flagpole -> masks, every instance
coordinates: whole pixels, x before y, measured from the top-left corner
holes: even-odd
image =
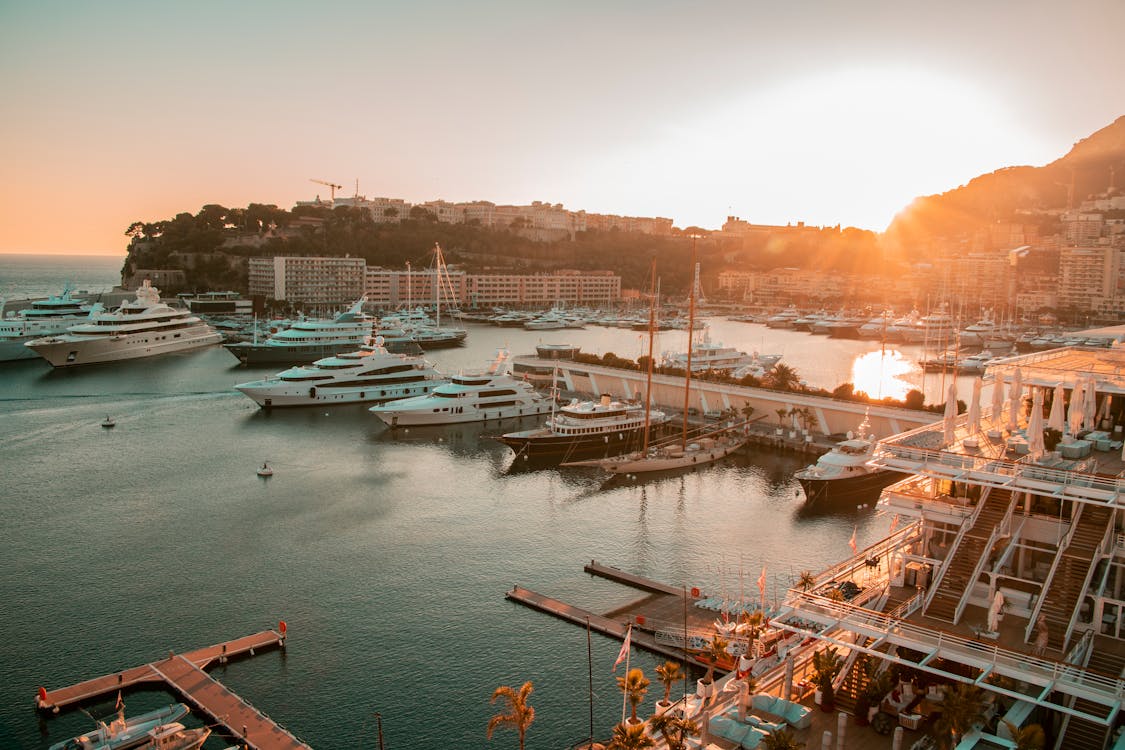
[[[590,617],[586,616],[587,634],[588,658],[589,702],[589,728],[590,732],[589,741],[589,748],[593,749],[594,741],[594,716],[593,693],[592,654],[592,643]]]
[[[626,639],[627,648],[626,653],[626,670],[624,679],[625,683],[625,687],[623,687],[623,702],[621,723],[624,724],[625,720],[626,708],[628,696],[627,685],[628,687],[628,676],[630,668],[631,647],[630,640],[632,622],[627,628]]]

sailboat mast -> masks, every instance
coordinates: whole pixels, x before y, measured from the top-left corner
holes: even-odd
[[[682,448],[686,451],[687,443],[688,421],[690,398],[690,384],[692,372],[692,354],[694,330],[695,308],[695,288],[697,280],[696,255],[696,245],[697,235],[692,235],[691,265],[692,273],[691,286],[689,294],[689,328],[685,378],[682,438]]]
[[[441,323],[440,318],[440,306],[441,290],[440,286],[442,277],[442,255],[440,245],[435,242],[435,250],[434,273],[433,285],[435,293],[435,306],[436,326],[440,327]]]
[[[647,454],[649,443],[649,433],[651,410],[651,392],[653,368],[653,355],[654,333],[656,325],[655,317],[656,313],[656,263],[654,258],[652,263],[651,278],[651,295],[648,334],[649,334],[648,349],[648,360],[645,396],[645,424],[644,428],[642,452]]]

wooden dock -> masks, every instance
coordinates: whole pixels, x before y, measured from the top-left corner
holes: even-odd
[[[209,676],[204,669],[215,662],[224,663],[228,660],[270,648],[285,648],[286,627],[282,622],[277,630],[266,630],[243,637],[181,654],[169,653],[168,657],[142,666],[126,669],[55,690],[39,689],[36,704],[39,710],[53,713],[127,688],[150,683],[161,683],[212,720],[224,726],[232,736],[250,748],[258,750],[288,750],[309,747]]]

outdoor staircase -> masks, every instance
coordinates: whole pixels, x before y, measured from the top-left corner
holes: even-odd
[[[1105,747],[1108,737],[1108,728],[1090,721],[1071,716],[1067,722],[1063,734],[1055,746],[1056,750],[1097,750]],[[1125,655],[1119,653],[1121,644],[1106,636],[1097,635],[1094,639],[1086,668],[1109,677],[1117,678],[1125,669]],[[1094,714],[1105,714],[1106,706],[1080,698],[1072,704],[1073,708]]]
[[[1112,521],[1112,511],[1108,508],[1087,504],[1081,510],[1070,543],[1060,553],[1061,557],[1043,595],[1043,602],[1040,612],[1045,615],[1049,639],[1047,647],[1061,652],[1065,646],[1065,640],[1078,603],[1084,593],[1084,585],[1098,549],[1106,532],[1107,524]]]
[[[972,528],[967,531],[956,548],[950,551],[952,557],[925,612],[926,616],[954,623],[961,598],[967,596],[975,583],[970,579],[982,555],[990,553],[986,548],[995,528],[1005,516],[1013,498],[1010,490],[992,487],[980,501],[983,505]]]
[[[855,708],[858,697],[870,681],[861,661],[856,661],[845,676],[843,682],[834,695],[834,702],[837,710],[855,715]]]

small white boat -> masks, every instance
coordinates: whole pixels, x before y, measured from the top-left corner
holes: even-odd
[[[263,463],[262,467],[259,468],[256,473],[260,477],[269,477],[273,475],[273,470],[267,463]]]
[[[120,750],[151,744],[151,733],[173,723],[188,714],[188,707],[180,702],[154,711],[127,719],[124,715],[124,706],[120,704],[114,719],[108,723],[99,720],[94,731],[52,745],[48,750]],[[175,726],[182,729],[184,725],[176,723]]]
[[[115,427],[115,421],[111,417],[107,415],[104,420],[100,423],[102,427],[107,429]]]

